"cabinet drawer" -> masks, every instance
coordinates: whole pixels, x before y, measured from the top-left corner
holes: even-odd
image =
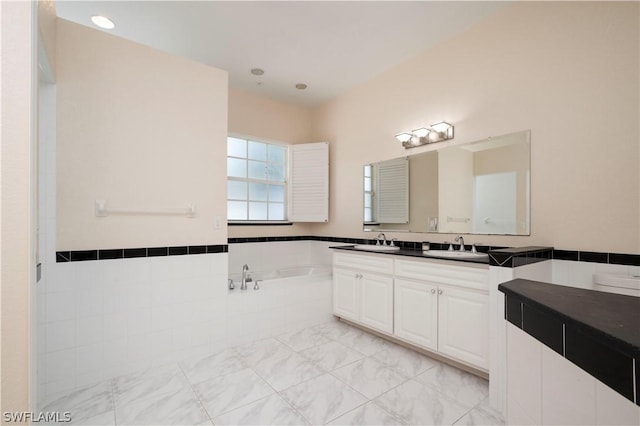
[[[359,255],[347,253],[336,253],[334,255],[334,265],[337,266],[355,269],[365,271],[393,275],[393,258],[382,255]]]
[[[489,287],[488,279],[489,275],[488,269],[483,265],[477,265],[462,266],[431,262],[420,262],[395,259],[395,276],[452,285],[484,291],[488,291]]]

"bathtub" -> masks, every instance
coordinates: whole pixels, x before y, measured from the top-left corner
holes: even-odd
[[[232,274],[228,277],[234,280],[235,290],[228,290],[227,306],[228,312],[228,333],[231,341],[236,343],[274,336],[328,321],[332,319],[332,271],[329,267],[316,265],[286,267],[271,271],[250,271],[252,282],[247,283],[247,291],[240,291],[241,273]],[[254,291],[255,280],[260,280],[259,290]]]
[[[260,286],[265,285],[271,286],[277,284],[297,283],[299,278],[314,279],[331,278],[332,272],[329,267],[316,265],[305,265],[303,266],[293,266],[279,269],[272,271],[253,271],[249,270],[249,275],[253,281],[250,285],[253,288],[254,281],[261,281]],[[229,274],[229,279],[233,280],[236,290],[240,288],[241,279],[242,273]],[[277,281],[275,283],[270,281]]]

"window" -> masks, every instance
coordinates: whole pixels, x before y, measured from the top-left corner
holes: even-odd
[[[230,137],[228,137],[228,155],[227,162],[228,184],[228,221],[287,221],[287,190],[286,186],[287,176],[287,146]]]

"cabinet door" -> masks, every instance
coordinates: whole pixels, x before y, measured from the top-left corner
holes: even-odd
[[[394,334],[399,337],[419,346],[433,350],[437,350],[438,314],[438,307],[437,286],[424,282],[415,282],[396,278],[394,283],[395,289]]]
[[[374,274],[362,273],[360,279],[361,283],[360,292],[360,322],[373,328],[388,333],[393,333],[393,277],[385,276]]]
[[[440,352],[486,370],[489,366],[488,350],[489,346],[489,306],[488,295],[472,291],[439,285],[438,295],[439,294],[438,348]]]
[[[359,275],[355,271],[339,268],[334,268],[333,273],[333,311],[335,315],[357,321],[359,320]]]

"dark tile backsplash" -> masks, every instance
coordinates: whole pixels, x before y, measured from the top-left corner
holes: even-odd
[[[102,250],[60,251],[56,252],[56,262],[96,260],[128,258],[218,253],[228,252],[228,244],[282,241],[300,241],[304,240],[334,242],[353,245],[358,244],[376,244],[376,239],[315,236],[306,236],[282,236],[229,238],[227,244],[167,247],[109,249]],[[591,252],[586,252],[554,249],[550,247],[534,247],[508,248],[501,246],[493,246],[477,245],[477,251],[490,254],[490,266],[516,267],[551,259],[640,266],[640,255],[634,254]],[[403,249],[420,251],[422,247],[422,241],[395,241],[395,245],[399,246]],[[430,242],[430,250],[448,250],[449,243],[442,243]],[[465,245],[466,250],[471,250],[472,245]],[[454,249],[458,249],[460,245],[454,244]]]

